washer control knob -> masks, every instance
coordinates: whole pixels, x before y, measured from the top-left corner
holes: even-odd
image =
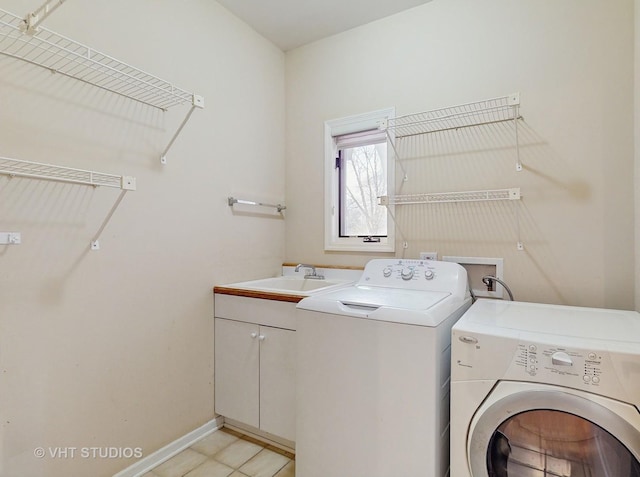
[[[412,268],[403,268],[401,272],[401,275],[402,279],[407,281],[412,279],[414,274],[414,269]]]
[[[388,278],[389,277],[391,276],[392,272],[392,268],[388,266],[383,269],[383,276]]]
[[[424,274],[426,279],[428,280],[432,280],[434,277],[435,276],[433,271],[428,269],[429,270],[426,270]]]

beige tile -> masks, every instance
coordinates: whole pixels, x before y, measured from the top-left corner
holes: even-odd
[[[204,463],[197,467],[193,470],[186,474],[185,477],[227,477],[235,471],[231,468],[219,462],[212,459],[207,459]]]
[[[213,456],[221,450],[237,440],[239,438],[222,430],[218,430],[200,440],[191,446],[191,449],[199,452],[208,456]]]
[[[153,471],[149,471],[141,476],[142,477],[159,477]]]
[[[223,463],[235,469],[237,469],[263,449],[263,447],[251,442],[249,442],[243,439],[239,439],[232,443],[213,456],[216,460]]]
[[[159,466],[153,469],[153,473],[157,474],[160,477],[181,477],[201,464],[207,459],[207,456],[190,449],[186,449]]]
[[[291,461],[280,470],[274,477],[295,477],[295,461]]]
[[[252,477],[272,477],[289,462],[288,458],[282,455],[267,449],[264,449],[240,467],[240,471]]]
[[[234,473],[229,476],[230,477],[250,477],[238,471],[235,471]]]

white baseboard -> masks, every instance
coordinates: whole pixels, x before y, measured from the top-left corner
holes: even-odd
[[[112,476],[114,477],[139,477],[177,454],[190,446],[202,438],[221,428],[224,423],[224,417],[217,417],[198,428],[181,437],[153,453],[145,457],[123,470]]]

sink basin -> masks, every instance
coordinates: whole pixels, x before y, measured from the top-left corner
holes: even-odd
[[[351,283],[353,282],[349,280],[325,279],[309,279],[285,276],[281,276],[226,285],[227,287],[277,293],[305,295],[316,293]]]

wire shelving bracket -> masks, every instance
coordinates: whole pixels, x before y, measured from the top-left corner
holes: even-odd
[[[166,154],[196,108],[204,109],[204,98],[200,96],[176,87],[171,83],[41,26],[41,22],[66,0],[48,0],[38,9],[22,18],[0,9],[0,54],[23,61],[49,70],[53,73],[66,76],[159,109],[165,111],[176,105],[191,104],[190,109],[161,156],[161,163],[166,164]]]
[[[131,176],[122,176],[86,170],[53,165],[49,164],[15,159],[0,156],[0,174],[12,177],[19,177],[68,183],[97,187],[102,186],[121,189],[121,191],[115,203],[91,241],[91,250],[99,250],[99,238],[127,192],[136,190],[136,178]]]
[[[65,0],[48,0],[37,9],[27,14],[23,20],[23,24],[20,26],[22,31],[28,34],[33,34],[37,32],[39,24],[55,11],[59,6],[63,4]]]

